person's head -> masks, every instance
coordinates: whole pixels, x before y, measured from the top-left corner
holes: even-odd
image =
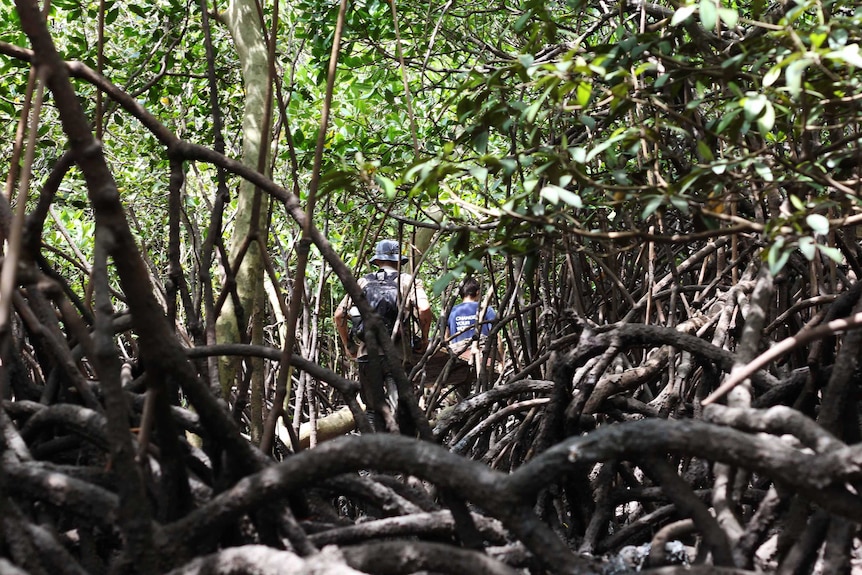
[[[459,292],[461,298],[477,298],[479,294],[479,283],[474,277],[470,276],[465,279],[462,283],[460,287]]]
[[[399,261],[403,264],[407,262],[408,258],[402,255],[400,245],[396,240],[389,239],[385,239],[378,242],[374,255],[369,262],[373,265],[380,266],[388,264],[396,265]]]

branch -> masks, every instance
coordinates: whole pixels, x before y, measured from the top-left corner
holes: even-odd
[[[675,328],[642,324],[619,324],[612,327],[611,331],[599,333],[584,332],[577,346],[560,359],[560,362],[569,362],[574,368],[584,365],[586,361],[601,354],[611,345],[617,343],[615,338],[619,338],[619,349],[624,350],[632,347],[670,345],[688,352],[714,363],[723,370],[729,372],[733,369],[735,355],[696,336],[679,332]],[[775,387],[779,382],[774,376],[758,368],[747,374],[746,378],[751,377],[755,384],[765,388]]]
[[[211,533],[213,528],[230,523],[242,515],[305,486],[314,485],[323,479],[349,472],[370,468],[412,475],[436,484],[441,488],[453,490],[502,522],[553,573],[595,573],[591,562],[574,555],[552,531],[533,514],[529,498],[517,497],[506,485],[506,475],[488,469],[485,465],[455,455],[432,443],[389,434],[372,434],[339,438],[298,454],[281,463],[244,478],[206,504],[165,528],[161,534],[159,545],[163,553],[175,553],[177,546],[190,545]]]
[[[350,566],[365,572],[391,573],[405,575],[419,571],[426,571],[456,575],[467,573],[479,575],[515,575],[520,572],[480,552],[463,549],[441,544],[410,541],[388,541],[341,549]]]
[[[822,455],[812,455],[788,446],[772,437],[748,434],[699,421],[644,420],[603,427],[588,435],[567,440],[549,449],[513,473],[507,481],[512,492],[524,496],[537,492],[571,470],[573,465],[585,465],[613,459],[639,460],[647,456],[668,454],[698,457],[713,461],[725,463],[761,473],[794,489],[801,495],[832,513],[862,522],[862,500],[843,485],[843,481],[859,475],[862,462],[862,447],[848,447]]]
[[[706,398],[701,404],[708,405],[716,401],[758,371],[763,369],[770,363],[785,354],[802,345],[862,326],[862,311],[847,318],[837,319],[816,327],[807,330],[801,331],[794,336],[784,339],[729,376],[722,385]]]

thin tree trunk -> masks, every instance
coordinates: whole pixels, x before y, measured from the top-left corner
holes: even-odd
[[[232,0],[223,16],[234,42],[241,64],[246,97],[243,119],[243,164],[260,170],[267,165],[268,131],[269,87],[268,52],[256,3],[249,0]],[[236,271],[236,286],[244,316],[239,318],[232,298],[227,298],[217,322],[217,339],[219,343],[238,343],[247,329],[250,315],[256,307],[256,299],[260,293],[256,286],[262,283],[264,271],[259,247],[265,244],[267,233],[268,196],[260,193],[252,183],[244,179],[239,186],[236,215],[231,243],[229,247],[232,263],[240,253],[247,237],[254,238]],[[223,396],[228,396],[237,365],[236,360],[226,359],[221,362],[220,379]]]

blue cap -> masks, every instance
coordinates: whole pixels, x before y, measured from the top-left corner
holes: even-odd
[[[374,255],[369,262],[381,261],[396,262],[406,263],[408,259],[406,256],[401,255],[401,251],[399,243],[396,240],[386,239],[378,242]]]

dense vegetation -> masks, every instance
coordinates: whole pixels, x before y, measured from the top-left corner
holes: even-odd
[[[705,572],[849,573],[859,562],[862,344],[862,251],[859,244],[862,149],[862,9],[848,0],[648,2],[406,2],[184,3],[174,0],[17,2],[0,4],[0,126],[6,186],[0,198],[0,386],[0,571],[12,573],[609,573],[683,562]],[[372,434],[357,397],[356,366],[343,354],[330,317],[344,293],[361,300],[357,283],[378,238],[397,237],[433,300],[437,322],[428,352],[396,377],[418,435]],[[481,279],[484,299],[500,316],[471,367],[449,354],[443,329],[459,281],[470,273]],[[381,347],[393,345],[369,315]],[[469,391],[452,387],[472,377]]]

